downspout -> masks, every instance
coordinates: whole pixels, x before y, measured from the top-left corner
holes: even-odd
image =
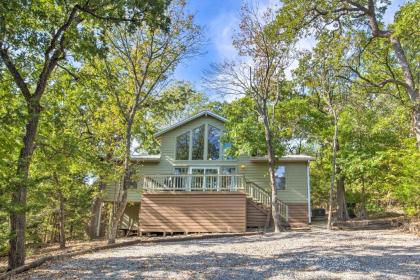
[[[308,213],[308,221],[310,225],[311,223],[311,201],[310,194],[311,196],[310,183],[310,162],[308,159],[307,166],[307,195]]]

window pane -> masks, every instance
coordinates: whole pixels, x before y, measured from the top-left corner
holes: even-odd
[[[228,142],[224,143],[223,144],[223,160],[233,160],[236,158],[232,156],[227,154],[227,150],[231,148],[232,147],[232,143]]]
[[[283,166],[278,166],[275,172],[275,181],[276,189],[279,190],[285,190],[286,188],[286,182],[285,171],[285,167]]]
[[[192,134],[192,160],[203,160],[204,154],[204,125],[197,128],[193,129]]]
[[[235,174],[236,172],[236,168],[234,167],[223,167],[222,170],[222,174],[224,175],[228,175]]]
[[[176,138],[176,159],[179,160],[188,160],[189,158],[189,132],[188,132],[181,135]]]
[[[188,168],[174,168],[174,175],[181,175],[188,174]]]
[[[201,191],[203,188],[204,180],[204,176],[192,176],[191,179],[191,190],[194,191]],[[193,168],[191,171],[192,175],[204,175],[205,169],[203,168]]]
[[[220,142],[221,130],[209,125],[208,128],[208,159],[211,160],[218,160],[220,155]]]
[[[186,190],[188,187],[188,178],[185,176],[174,176],[173,181],[174,181],[174,185],[177,190]],[[188,173],[188,168],[174,168],[174,175],[183,175]]]
[[[221,172],[222,175],[226,175],[227,176],[221,176],[220,181],[221,189],[233,190],[237,185],[237,178],[233,176],[228,176],[228,175],[232,175],[236,173],[236,168],[234,167],[222,167]]]

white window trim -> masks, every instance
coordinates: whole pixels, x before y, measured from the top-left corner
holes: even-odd
[[[284,189],[281,189],[277,190],[278,192],[285,191],[288,189],[288,184],[287,173],[287,169],[286,165],[278,165],[276,168],[276,169],[281,166],[285,167],[284,168],[284,171],[285,185]]]
[[[189,160],[191,159],[192,151],[192,147],[191,143],[192,139],[192,131],[190,130],[177,134],[175,137],[175,154],[174,159],[177,160],[181,161],[183,160],[176,159],[177,153],[177,139],[178,137],[183,135],[189,133],[189,144],[188,142],[189,150],[188,159],[185,160]]]
[[[200,127],[204,125],[204,144],[203,159],[201,160],[208,161],[216,161],[214,160],[209,160],[208,157],[208,133],[209,129],[208,127],[209,125],[221,131],[220,136],[220,138],[222,137],[224,133],[223,129],[214,125],[210,124],[206,121],[206,122],[188,130],[183,132],[176,135],[175,136],[175,160],[178,160],[176,159],[177,147],[177,143],[176,139],[180,136],[184,134],[189,133],[189,148],[188,161],[192,161],[193,139],[193,130]],[[222,141],[219,139],[219,161],[226,161],[222,158],[224,157],[224,153]],[[225,160],[228,161],[235,161],[233,160]],[[199,160],[193,160],[196,161],[201,161]]]

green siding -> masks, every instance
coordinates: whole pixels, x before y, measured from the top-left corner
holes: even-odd
[[[119,228],[122,229],[127,229],[136,230],[138,229],[139,213],[140,204],[138,203],[128,203],[126,207],[121,223]]]
[[[287,203],[300,203],[307,202],[307,162],[281,162],[277,165],[283,165],[286,169],[286,189],[284,190],[278,191],[278,195],[279,199]],[[268,175],[268,163],[264,162],[251,162],[249,156],[241,156],[238,160],[238,173],[244,175],[247,181],[251,181],[264,188],[268,191],[270,191],[270,179]],[[244,165],[244,169],[240,167]]]
[[[204,116],[163,134],[159,139],[161,144],[161,159],[159,163],[145,162],[139,165],[138,176],[148,175],[173,174],[174,166],[184,167],[193,166],[231,166],[236,167],[238,173],[244,175],[247,181],[251,181],[270,191],[270,183],[268,175],[268,164],[265,162],[251,162],[249,156],[241,156],[236,160],[175,160],[176,137],[192,129],[204,124],[208,124],[223,130],[224,126],[222,122],[212,117]],[[307,202],[307,177],[306,172],[307,162],[284,162],[279,164],[286,166],[286,189],[279,192],[279,198],[286,203],[300,203]],[[139,189],[130,189],[128,195],[128,202],[140,202],[141,196]],[[107,189],[105,196],[105,201],[112,201],[115,196],[115,184],[110,184]]]
[[[103,200],[106,201],[114,201],[120,195],[119,191],[118,184],[113,183],[109,183],[107,186],[106,191],[105,189]],[[141,200],[141,194],[139,189],[129,189],[128,192],[127,201],[130,202],[137,202]]]

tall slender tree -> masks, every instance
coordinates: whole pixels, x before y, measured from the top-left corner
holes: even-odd
[[[118,227],[123,216],[127,201],[128,190],[132,181],[132,176],[135,170],[131,158],[133,146],[133,133],[136,129],[135,125],[139,123],[139,110],[144,114],[153,110],[149,109],[159,104],[161,95],[170,75],[182,60],[198,54],[198,48],[201,42],[201,30],[193,21],[193,17],[185,13],[185,3],[177,1],[169,5],[168,14],[171,20],[166,31],[161,30],[152,25],[146,23],[132,32],[131,24],[122,24],[105,33],[110,51],[108,57],[102,63],[104,80],[115,106],[119,124],[123,132],[119,134],[119,138],[125,142],[120,144],[121,150],[117,153],[118,161],[122,162],[119,195],[114,203],[108,240],[110,244],[115,243]]]
[[[256,111],[261,120],[264,130],[264,135],[268,162],[272,201],[272,212],[275,232],[281,231],[280,201],[278,195],[275,183],[275,166],[276,156],[281,156],[281,154],[276,154],[273,144],[273,130],[276,124],[272,123],[274,119],[270,114],[269,108],[276,108],[277,103],[281,102],[284,88],[282,84],[285,80],[284,72],[291,62],[291,51],[293,42],[278,40],[274,30],[271,25],[274,20],[274,12],[269,9],[265,11],[260,11],[257,7],[245,5],[242,8],[240,28],[234,39],[234,45],[242,58],[250,60],[247,62],[226,62],[220,65],[216,65],[213,70],[213,79],[208,79],[207,84],[212,88],[229,94],[233,94],[249,96],[254,102]],[[270,112],[275,115],[275,109]]]
[[[341,166],[337,162],[337,154],[339,150],[339,132],[340,114],[345,108],[351,89],[351,82],[342,79],[342,77],[347,77],[351,74],[349,69],[343,66],[347,58],[350,38],[342,36],[333,37],[333,40],[328,36],[321,36],[317,45],[313,51],[313,54],[306,54],[300,60],[300,67],[294,72],[301,78],[307,92],[315,98],[319,110],[329,116],[332,122],[331,161],[331,171],[329,192],[328,213],[328,220],[327,227],[331,230],[332,214],[335,200],[337,203],[337,217],[340,221],[348,219],[345,195],[344,177]],[[333,46],[333,51],[326,46]],[[336,201],[334,198],[334,193],[336,193]]]

